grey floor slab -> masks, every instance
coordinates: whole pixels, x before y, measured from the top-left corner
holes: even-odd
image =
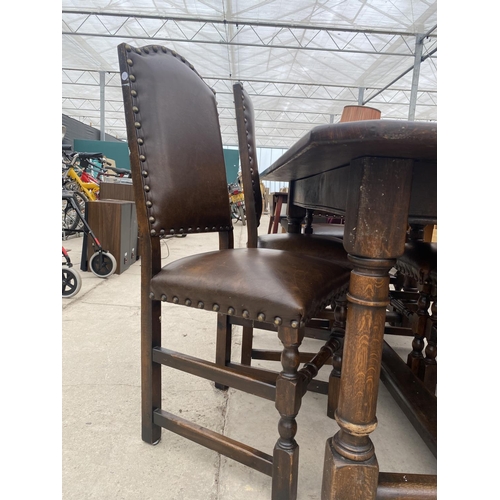
[[[62,485],[64,500],[110,499],[131,500],[266,500],[270,498],[270,478],[164,430],[160,443],[155,446],[145,445],[140,436],[140,259],[122,274],[103,279],[81,271],[83,284],[79,295],[62,301]],[[232,389],[225,392],[217,391],[212,383],[163,367],[163,402],[165,409],[272,454],[272,449],[277,438],[278,415],[273,403]],[[381,471],[436,473],[437,462],[382,384],[378,404],[378,427],[372,435]],[[323,453],[326,440],[337,431],[337,424],[326,416],[326,396],[307,393],[297,418],[300,455],[299,500],[316,500],[320,498]],[[215,352],[215,318],[212,313],[170,304],[162,304],[163,336],[169,347],[212,360]],[[165,240],[161,251],[164,263],[189,254],[216,249],[218,242],[217,235],[190,236]],[[269,332],[255,331],[255,344],[263,348],[281,348],[278,339]],[[63,242],[77,270],[81,256],[81,238],[72,238]],[[245,247],[245,229],[239,222],[235,228],[235,246]],[[233,356],[237,359],[241,331],[235,328]],[[278,363],[260,362],[263,367],[278,369]],[[307,339],[303,349],[313,348],[317,341]],[[260,231],[267,232],[268,218],[263,218]],[[395,346],[405,353],[407,338]],[[329,373],[323,370],[320,375],[325,380]]]

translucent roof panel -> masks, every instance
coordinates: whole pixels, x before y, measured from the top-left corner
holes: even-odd
[[[121,139],[126,138],[116,46],[124,41],[136,47],[152,44],[164,45],[184,56],[217,93],[224,145],[237,145],[232,86],[235,81],[242,81],[252,98],[256,112],[257,140],[261,147],[289,147],[312,126],[338,121],[344,105],[365,104],[380,109],[383,118],[426,120],[437,120],[437,2],[414,0],[348,0],[342,1],[276,0],[259,1],[223,0],[192,1],[162,0],[62,0],[62,113],[98,128],[103,115],[107,133]],[[101,98],[104,92],[105,105],[101,110]]]

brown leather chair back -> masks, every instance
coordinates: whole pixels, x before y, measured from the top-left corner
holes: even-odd
[[[118,50],[132,171],[140,232],[151,236],[216,231],[228,231],[232,229],[226,176],[216,99],[214,93],[185,59],[169,49],[155,45],[138,48],[133,48],[126,44],[120,44]]]
[[[250,248],[257,248],[258,229],[263,207],[262,196],[260,188],[260,178],[258,170],[257,156],[257,152],[255,140],[255,125],[254,110],[251,99],[241,83],[239,82],[233,85],[239,148],[244,193],[247,224],[248,239],[247,246]]]

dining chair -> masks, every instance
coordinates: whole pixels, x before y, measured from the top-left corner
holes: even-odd
[[[401,290],[391,293],[391,307],[401,313],[402,325],[410,327],[413,332],[412,350],[407,357],[407,364],[413,373],[423,382],[425,387],[434,395],[436,391],[437,378],[437,243],[422,240],[423,225],[410,227],[404,253],[396,262],[396,270],[403,279]]]
[[[341,239],[328,235],[319,235],[307,233],[276,233],[257,235],[262,213],[262,199],[256,151],[255,128],[255,114],[251,98],[241,82],[233,84],[233,90],[240,157],[241,171],[245,200],[247,223],[247,247],[274,249],[325,259],[348,269],[352,269],[352,265],[348,258]],[[334,334],[339,340],[340,350],[344,331],[347,300],[345,294],[340,294],[331,305],[333,310],[324,310],[306,330],[306,337],[323,339]],[[243,325],[241,356],[241,363],[250,365],[252,359],[269,360],[279,360],[279,352],[253,348],[253,327]],[[334,352],[333,367],[328,384],[317,384],[317,390],[329,394],[327,414],[333,418],[339,387],[339,367],[334,362],[340,358]],[[322,326],[321,319],[330,318],[325,327],[327,331],[322,333],[317,327]],[[304,353],[303,358],[311,357],[312,353]]]
[[[160,440],[162,427],[272,477],[272,500],[294,500],[297,494],[298,453],[296,416],[309,383],[337,347],[334,339],[329,339],[314,358],[299,370],[300,348],[307,322],[338,293],[343,292],[350,271],[326,260],[295,253],[255,247],[235,249],[219,120],[215,93],[185,58],[166,47],[151,44],[137,49],[123,42],[118,47],[119,63],[134,191],[141,243],[141,365],[142,440],[153,445]],[[221,389],[230,387],[274,401],[277,410],[278,436],[271,455],[176,415],[163,408],[162,396],[174,383],[162,386],[161,365],[212,381]],[[231,362],[231,318],[241,318],[252,322],[273,326],[283,346],[281,355],[282,371],[269,380],[262,370]],[[165,348],[165,342],[176,335],[176,326],[168,314],[167,303],[216,313],[215,362]],[[185,244],[193,243],[194,254],[162,265],[160,245],[163,236],[187,234]],[[218,233],[218,250],[196,254],[196,237]],[[250,414],[247,418],[260,419],[260,415]]]

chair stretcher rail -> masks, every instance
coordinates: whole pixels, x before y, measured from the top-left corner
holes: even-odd
[[[272,477],[272,456],[220,434],[186,420],[163,410],[157,409],[153,414],[154,423],[168,430],[239,462],[267,475]]]
[[[222,368],[214,363],[167,349],[158,347],[153,349],[153,361],[209,380],[241,390],[269,400],[274,401],[276,392],[275,385],[256,379],[256,376],[242,374],[235,370],[227,367]]]

